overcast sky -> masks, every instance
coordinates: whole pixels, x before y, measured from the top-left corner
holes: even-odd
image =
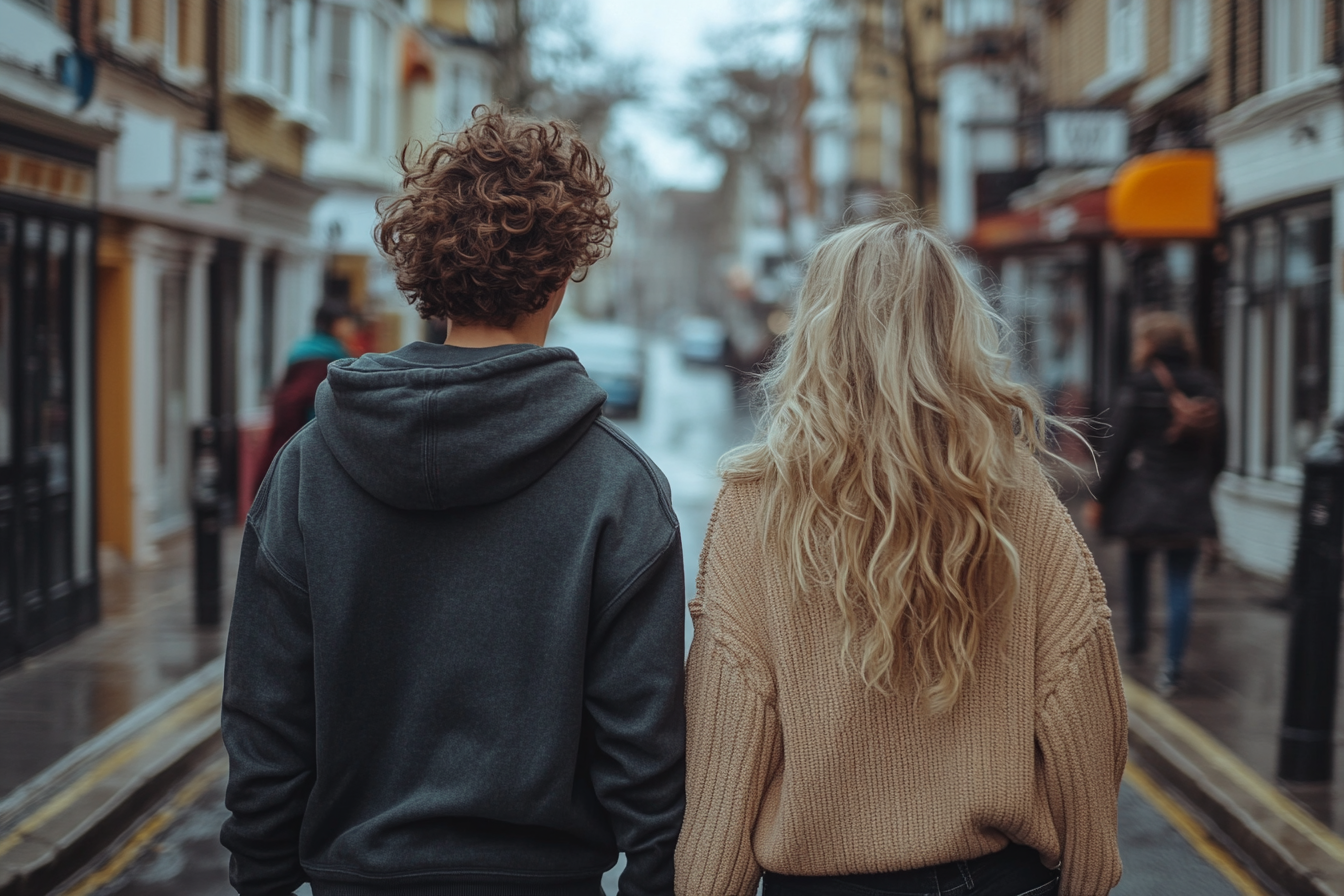
[[[662,185],[694,189],[714,188],[721,174],[719,165],[692,142],[678,134],[671,113],[686,102],[683,84],[688,73],[710,65],[715,61],[705,38],[742,22],[795,18],[804,0],[675,0],[655,3],[650,0],[589,0],[592,32],[615,56],[639,58],[645,65],[644,77],[650,92],[649,100],[619,108],[613,122],[613,137],[634,143],[656,181]],[[800,41],[784,39],[779,48],[782,53],[801,53]]]

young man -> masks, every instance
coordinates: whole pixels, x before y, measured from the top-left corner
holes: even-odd
[[[446,345],[414,344],[393,353],[335,362],[317,396],[316,417],[278,455],[248,517],[228,645],[222,733],[232,761],[222,842],[232,852],[231,881],[243,896],[284,895],[308,879],[316,896],[599,896],[601,874],[625,851],[622,894],[671,894],[672,857],[684,807],[683,580],[680,539],[664,476],[600,412],[604,397],[568,349],[540,347],[569,280],[607,253],[614,224],[603,167],[570,129],[480,107],[465,132],[404,161],[403,193],[382,208],[377,238],[396,270],[399,285],[423,315],[452,321]]]

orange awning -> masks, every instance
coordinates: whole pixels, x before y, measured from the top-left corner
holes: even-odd
[[[1128,161],[1117,171],[1108,192],[1108,217],[1112,231],[1122,238],[1154,239],[1211,238],[1218,234],[1218,210],[1214,153],[1207,150],[1167,150],[1142,155]]]

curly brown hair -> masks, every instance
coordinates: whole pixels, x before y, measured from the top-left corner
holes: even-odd
[[[540,310],[567,278],[582,280],[590,266],[609,253],[616,219],[608,198],[613,186],[600,161],[582,141],[573,125],[557,121],[544,122],[496,107],[480,106],[474,108],[471,123],[456,136],[423,146],[408,144],[401,152],[402,192],[379,201],[375,240],[395,269],[396,283],[422,317],[512,327],[519,317]]]

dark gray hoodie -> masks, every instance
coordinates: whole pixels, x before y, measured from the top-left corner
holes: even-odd
[[[629,856],[620,891],[631,896],[672,893],[672,855],[683,812],[683,572],[679,532],[663,474],[599,412],[605,397],[568,349],[525,346],[466,349],[417,343],[390,354],[334,362],[316,400],[316,419],[280,451],[248,516],[227,650],[222,734],[231,759],[223,843],[232,852],[231,881],[243,896],[286,894],[308,878],[316,896],[598,894],[600,876],[622,849]]]

